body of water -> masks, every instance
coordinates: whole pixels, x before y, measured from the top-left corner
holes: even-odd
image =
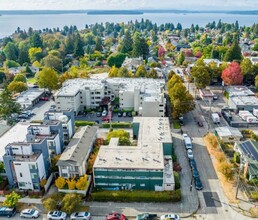
[[[61,28],[65,26],[76,25],[79,29],[83,29],[86,24],[90,24],[110,22],[118,23],[138,20],[139,22],[142,18],[144,19],[148,19],[154,23],[161,24],[170,22],[175,24],[181,23],[184,28],[189,27],[193,24],[197,24],[200,26],[204,26],[208,23],[214,21],[218,22],[220,18],[224,22],[232,23],[238,20],[239,24],[249,26],[253,24],[258,21],[258,15],[247,15],[227,14],[205,13],[189,13],[185,14],[181,13],[146,13],[142,15],[98,15],[76,14],[56,14],[22,15],[4,15],[0,16],[0,38],[11,35],[19,26],[22,30],[26,30],[30,27],[36,30],[46,28]]]

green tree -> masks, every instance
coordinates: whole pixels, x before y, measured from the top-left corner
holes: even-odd
[[[16,74],[13,81],[17,82],[21,82],[26,83],[27,81],[26,76],[25,78],[24,74]]]
[[[23,43],[20,43],[19,46],[18,61],[20,65],[23,65],[25,63],[29,63],[30,61],[29,57],[28,50],[29,49],[27,45]]]
[[[118,70],[117,76],[120,77],[130,77],[131,76],[128,70],[126,70],[128,69],[124,67],[120,67]]]
[[[119,138],[119,144],[123,146],[124,145],[128,145],[132,144],[130,142],[130,135],[129,133],[125,131],[120,129],[121,130],[116,130],[108,133],[107,138],[107,139],[109,142],[111,138]]]
[[[125,35],[121,43],[121,53],[129,53],[131,52],[133,48],[132,49],[133,42],[130,31],[128,29],[125,33]]]
[[[178,55],[177,63],[178,65],[182,65],[184,61],[185,57],[183,52],[179,52],[181,53]]]
[[[102,52],[103,48],[102,50],[102,41],[100,37],[97,37],[96,40],[95,50],[101,52]]]
[[[38,47],[43,48],[43,43],[41,37],[38,32],[34,32],[32,36],[30,37],[30,41],[31,47]]]
[[[146,77],[147,76],[147,72],[144,65],[142,65],[144,64],[140,65],[137,69],[135,76],[138,77]]]
[[[45,210],[48,211],[56,210],[57,208],[57,201],[54,199],[50,197],[51,198],[48,198],[44,200],[43,201],[42,203]]]
[[[112,54],[108,57],[107,62],[110,67],[113,67],[114,66],[118,68],[121,67],[126,57],[126,55],[122,53],[114,53],[116,54]]]
[[[42,49],[39,47],[35,48],[37,47],[33,47],[29,49],[29,56],[31,63],[35,62],[36,61],[40,61],[40,59],[41,59],[43,55],[42,53]]]
[[[175,74],[176,74],[172,69],[167,75],[168,82]]]
[[[66,38],[65,41],[65,48],[66,54],[70,54],[74,52],[74,44],[75,46],[74,42],[73,37],[70,33]]]
[[[139,32],[135,32],[133,39],[132,56],[134,57],[138,57],[143,56],[144,59],[146,59],[146,57],[149,53],[149,47],[145,39],[141,37],[140,33]]]
[[[4,72],[0,71],[0,83],[1,83],[5,82],[3,81],[6,80],[6,74]]]
[[[11,207],[16,207],[17,204],[20,198],[21,198],[20,195],[19,195],[14,191],[12,191],[12,192],[4,197],[6,198],[5,201],[3,203],[4,206]]]
[[[168,90],[174,89],[172,88],[178,83],[183,83],[183,81],[181,77],[179,75],[175,74],[170,78],[170,79],[167,84]]]
[[[208,85],[210,84],[210,79],[211,79],[208,67],[207,67],[203,61],[204,60],[198,60],[195,64],[191,70],[191,78],[194,79],[195,86],[199,89],[204,88]]]
[[[69,214],[73,213],[74,212],[79,208],[77,207],[80,207],[82,200],[82,196],[78,194],[72,193],[70,194],[65,194],[65,195],[62,200],[61,205],[62,203],[61,211],[65,212]]]
[[[153,68],[152,68],[148,74],[148,78],[155,78],[153,79],[158,78],[158,74],[156,70]]]
[[[50,91],[54,90],[58,88],[58,74],[52,69],[48,67],[47,67],[38,73],[38,84],[40,88],[46,88],[50,90]]]
[[[237,42],[234,42],[227,51],[224,57],[224,61],[231,62],[235,60],[240,61],[242,60],[241,48],[239,46]]]
[[[79,34],[78,33],[75,37],[74,50],[74,55],[75,57],[79,57],[84,55],[84,50],[83,48],[84,44]]]
[[[8,90],[11,92],[17,93],[21,93],[23,91],[27,90],[27,85],[23,82],[16,81],[12,81],[8,86]]]
[[[253,81],[254,77],[254,73],[253,75],[254,71],[252,70],[254,70],[252,62],[251,63],[250,59],[246,58],[244,59],[243,59],[240,65],[242,72],[242,73],[244,77],[244,81],[248,81],[249,80]]]
[[[20,111],[20,105],[13,100],[11,94],[6,85],[5,85],[3,90],[0,94],[0,118],[4,119],[5,120],[9,119],[10,115],[14,113],[19,113]]]
[[[8,42],[6,46],[5,46],[3,50],[5,54],[6,58],[6,59],[10,60],[17,61],[18,57],[18,49],[16,45],[12,42]]]
[[[61,72],[62,70],[62,60],[59,58],[53,55],[50,54],[48,55],[42,59],[42,66],[49,67],[53,68],[53,69],[58,71]]]
[[[19,67],[20,65],[20,64],[12,60],[6,60],[4,63],[4,67],[6,68]]]

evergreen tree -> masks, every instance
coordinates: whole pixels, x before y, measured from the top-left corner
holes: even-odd
[[[8,42],[6,46],[4,48],[4,50],[3,50],[7,59],[10,60],[16,61],[18,57],[18,49],[16,45],[12,42]]]
[[[238,44],[237,42],[234,42],[231,46],[227,51],[224,57],[224,61],[231,62],[235,60],[241,61],[242,59],[241,49]]]
[[[133,48],[132,49],[133,42],[130,31],[128,29],[125,34],[124,38],[121,44],[121,52],[124,53],[129,53],[131,52]]]
[[[19,45],[18,61],[20,64],[21,65],[23,65],[25,63],[29,63],[30,61],[28,51],[28,47],[26,45],[22,44]]]
[[[83,47],[84,45],[82,40],[79,34],[78,33],[75,37],[74,50],[74,56],[77,57],[82,56],[84,55],[84,51]]]
[[[96,40],[95,50],[97,51],[102,52],[102,42],[101,38],[97,37]]]
[[[30,41],[31,47],[39,47],[43,48],[43,43],[41,38],[38,32],[36,32],[30,37]]]
[[[66,54],[70,54],[74,52],[74,41],[72,35],[69,34],[66,39],[65,42],[65,46]]]

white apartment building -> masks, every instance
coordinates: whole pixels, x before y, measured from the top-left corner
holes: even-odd
[[[55,100],[58,111],[66,111],[69,109],[73,109],[76,114],[88,108],[94,108],[98,107],[103,97],[109,97],[112,101],[115,97],[119,97],[119,105],[121,109],[128,110],[133,110],[139,113],[139,115],[146,117],[165,117],[165,112],[166,100],[164,96],[164,91],[165,81],[162,79],[131,78],[116,78],[96,79],[90,78],[92,79],[74,79],[68,80],[64,83],[62,88],[55,94]]]

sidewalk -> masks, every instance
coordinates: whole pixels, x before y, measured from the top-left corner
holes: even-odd
[[[18,201],[22,203],[35,204],[42,204],[41,199],[32,198],[26,197],[22,198]],[[0,202],[4,202],[6,198],[1,196],[0,198]]]

